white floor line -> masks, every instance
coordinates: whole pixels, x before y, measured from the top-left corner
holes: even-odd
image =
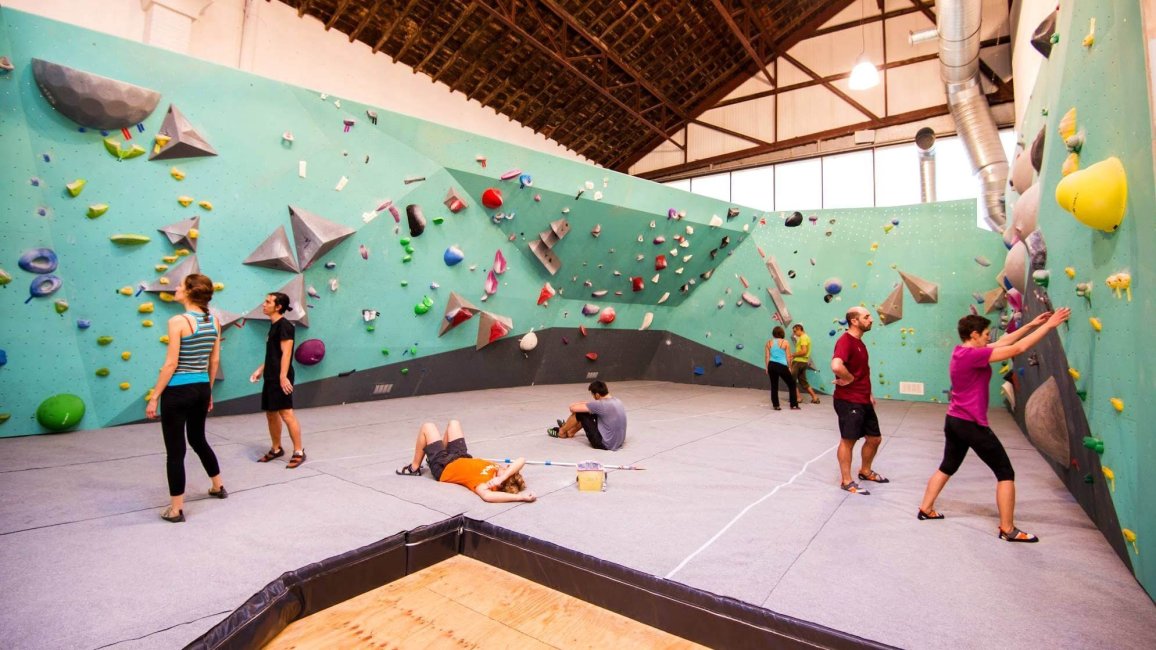
[[[838,447],[838,443],[832,446],[807,462],[800,470],[785,483],[778,485],[770,492],[747,506],[704,544],[688,556],[666,575],[664,579],[669,579],[680,570],[695,557],[709,547],[723,535],[749,511],[753,508],[774,495],[783,487],[791,484],[805,473],[810,464],[818,460]]]

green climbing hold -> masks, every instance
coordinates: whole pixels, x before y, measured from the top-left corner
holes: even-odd
[[[98,218],[107,212],[110,205],[101,203],[102,204],[93,204],[88,207],[86,214],[87,218],[93,219]]]
[[[114,338],[111,336],[101,336],[97,338],[97,343],[102,346],[106,346],[113,342]]]
[[[1088,474],[1087,474],[1083,477],[1084,483],[1088,484],[1092,484],[1094,483],[1094,479],[1093,475],[1090,473]]]
[[[415,305],[414,310],[415,314],[422,315],[428,313],[434,304],[433,299],[427,295],[423,297],[422,301]]]
[[[413,260],[412,259],[412,255],[407,254],[402,258],[402,262],[404,263],[408,263]]]
[[[404,247],[406,247],[410,245],[411,241],[409,238],[404,237],[399,240],[399,244]]]
[[[411,245],[407,245],[403,248],[407,254],[412,255],[415,251],[414,247]]]
[[[1094,451],[1098,454],[1104,454],[1104,441],[1092,436],[1085,436],[1083,439],[1083,446]]]
[[[408,374],[409,370],[408,368],[403,368],[400,370],[401,374],[405,375]]]
[[[440,216],[432,218],[432,222],[436,225],[440,225],[444,222],[445,218]]]
[[[69,310],[69,303],[65,300],[62,299],[55,301],[54,306],[55,310],[58,314],[62,314]]]
[[[103,140],[104,147],[109,154],[115,157],[120,161],[122,158],[119,142],[113,138],[107,138]]]
[[[102,367],[95,371],[96,376],[101,377],[106,377],[110,375],[110,370],[106,367]]]
[[[366,326],[366,331],[369,332],[374,332],[376,327],[372,324],[370,324]]]
[[[409,348],[409,353],[412,357],[417,355],[417,348],[416,346]]]
[[[36,417],[41,426],[51,431],[58,432],[65,431],[77,425],[85,414],[85,404],[81,398],[72,394],[59,394],[43,400],[36,411]]]
[[[1,425],[5,423],[11,418],[11,414],[9,413],[0,413],[0,425]]]
[[[110,236],[110,241],[119,245],[139,245],[147,243],[152,240],[148,236],[141,234],[121,233]]]
[[[124,160],[135,158],[144,154],[148,151],[138,144],[134,144],[128,152],[123,153],[121,159]]]
[[[408,285],[408,281],[407,280],[404,280],[400,281],[400,286],[405,287],[409,286]]]
[[[384,357],[385,356],[389,356],[390,353],[388,349],[382,349],[381,351]]]
[[[1085,390],[1077,390],[1076,393],[1078,397],[1082,402],[1086,401],[1087,395],[1087,391]]]
[[[69,194],[74,198],[80,195],[84,188],[87,182],[85,179],[78,179],[65,185]]]
[[[12,281],[12,276],[6,271],[0,268],[0,286],[5,286]]]

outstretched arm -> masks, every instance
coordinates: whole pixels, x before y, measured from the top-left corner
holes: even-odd
[[[499,491],[490,491],[484,484],[475,489],[475,492],[485,501],[489,503],[531,502],[536,501],[536,496],[531,492],[526,491],[515,494]]]
[[[1046,312],[1041,314],[1028,323],[1022,326],[1013,332],[1005,334],[995,341],[989,343],[987,347],[994,348],[1008,346],[1013,344],[1020,340],[1035,328],[1044,324],[1052,316],[1052,312]]]
[[[1009,345],[993,347],[989,362],[993,363],[1003,361],[1019,355],[1032,347],[1046,336],[1048,332],[1056,328],[1070,317],[1070,308],[1064,307],[1051,314],[1045,323],[1021,339]]]

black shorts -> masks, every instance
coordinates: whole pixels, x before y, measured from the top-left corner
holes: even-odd
[[[1002,444],[990,427],[981,425],[975,422],[948,415],[945,420],[945,446],[943,460],[939,468],[941,472],[950,476],[954,475],[962,463],[969,449],[974,450],[981,459],[994,473],[998,481],[1014,481],[1015,475],[1010,460]]]
[[[473,458],[467,451],[467,446],[463,437],[449,441],[448,445],[439,440],[430,443],[425,446],[424,451],[431,473],[435,480],[439,480],[446,466],[459,458]]]
[[[847,440],[856,440],[865,436],[881,436],[879,424],[873,405],[854,403],[836,399],[833,404],[838,417],[841,438]]]
[[[293,409],[293,398],[292,394],[286,394],[280,385],[278,377],[273,379],[264,381],[261,397],[261,411],[270,412]]]
[[[581,424],[586,435],[592,447],[596,449],[606,450],[607,448],[601,435],[598,426],[598,419],[596,414],[585,412],[579,412],[574,414],[577,421]]]

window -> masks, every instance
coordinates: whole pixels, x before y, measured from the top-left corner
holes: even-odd
[[[810,210],[822,208],[822,161],[818,158],[775,165],[774,184],[775,210],[780,211]]]
[[[851,208],[875,205],[874,186],[874,158],[872,150],[864,150],[849,153],[822,157],[822,186],[823,200],[822,205],[823,209],[840,208]]]
[[[692,178],[690,192],[723,201],[730,202],[730,174],[724,173],[707,176]]]
[[[875,150],[874,168],[875,174],[875,205],[879,207],[889,207],[919,203],[921,198],[919,165],[917,149],[913,143],[880,148]]]
[[[756,168],[733,172],[731,176],[732,202],[738,205],[753,207],[759,210],[768,211],[774,211],[774,166]]]
[[[681,180],[672,181],[664,183],[664,185],[678,189],[688,192],[692,191],[691,190],[691,179],[683,179]]]

